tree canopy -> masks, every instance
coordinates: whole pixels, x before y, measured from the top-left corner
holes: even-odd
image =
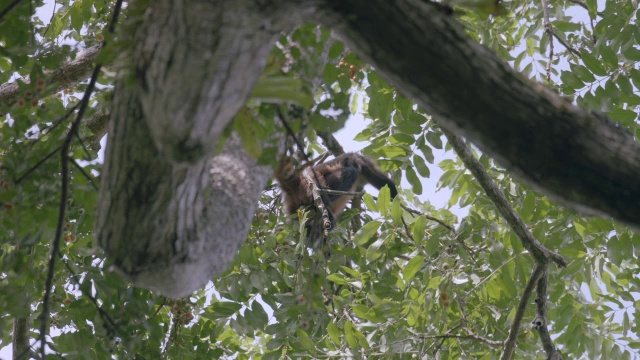
[[[638,253],[640,218],[640,146],[637,142],[640,77],[640,12],[631,1],[452,2],[398,1],[130,1],[0,1],[0,223],[0,348],[12,344],[14,358],[39,357],[45,350],[49,358],[410,358],[634,358],[638,350]],[[306,157],[344,151],[333,135],[354,114],[363,115],[364,123],[353,125],[356,140],[366,144],[363,151],[403,185],[393,201],[385,188],[376,196],[358,194],[324,243],[309,243],[303,223],[312,213],[299,211],[299,222],[285,217],[272,171],[282,155],[285,136],[301,141]],[[437,209],[428,200],[440,188],[452,192],[447,206]],[[437,166],[443,171],[434,190],[423,185]],[[107,153],[100,155],[100,139],[108,132]],[[465,209],[464,213],[451,212],[454,205]]]

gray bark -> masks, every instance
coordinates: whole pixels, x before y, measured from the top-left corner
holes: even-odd
[[[132,58],[136,69],[124,68],[117,83],[110,123],[110,132],[102,175],[96,218],[95,236],[112,263],[112,268],[137,285],[174,297],[184,296],[201,287],[230,263],[242,241],[246,238],[259,195],[273,173],[270,167],[259,166],[245,153],[238,139],[230,139],[220,155],[213,156],[219,136],[245,101],[261,73],[275,37],[293,18],[286,12],[268,13],[274,9],[286,11],[285,5],[263,9],[252,1],[193,1],[189,2],[157,1],[145,10],[144,20],[135,28]]]

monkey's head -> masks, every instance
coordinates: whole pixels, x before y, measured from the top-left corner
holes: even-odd
[[[296,171],[294,163],[295,163],[294,159],[290,156],[286,156],[281,160],[279,168],[276,171],[276,177],[281,180],[286,180],[291,179],[295,175]]]

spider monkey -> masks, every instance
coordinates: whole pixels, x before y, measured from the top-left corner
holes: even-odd
[[[301,206],[309,206],[314,204],[312,189],[307,180],[301,175],[306,167],[311,167],[312,171],[308,173],[308,177],[312,179],[320,189],[326,189],[350,192],[354,191],[357,187],[369,183],[379,189],[386,185],[389,187],[393,199],[397,194],[397,189],[394,181],[384,174],[372,160],[362,155],[355,153],[347,153],[338,156],[330,161],[313,166],[313,164],[317,159],[309,162],[298,169],[294,169],[293,158],[285,156],[275,174],[283,193],[284,208],[287,215],[294,213]],[[323,194],[322,199],[328,211],[332,229],[335,225],[337,217],[344,209],[351,196],[345,195]]]

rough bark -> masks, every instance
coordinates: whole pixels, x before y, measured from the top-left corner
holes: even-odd
[[[48,85],[52,84],[55,92],[71,87],[82,81],[87,79],[92,70],[92,64],[96,59],[101,47],[97,45],[86,49],[79,54],[75,59],[66,63],[55,71],[50,72],[46,74],[48,77],[46,81]],[[4,105],[9,106],[16,102],[19,96],[20,90],[19,86],[17,82],[11,82],[0,85],[0,105]],[[22,81],[27,84],[31,83],[30,77],[25,77]]]
[[[133,58],[136,59],[133,90],[140,100],[143,111],[143,117],[148,124],[155,145],[165,157],[175,162],[198,162],[214,154],[218,138],[228,123],[246,101],[253,87],[261,74],[276,36],[290,25],[289,7],[274,1],[243,0],[239,1],[209,1],[201,0],[178,2],[165,0],[153,2],[151,7],[147,8],[144,24],[136,29]]]
[[[231,138],[219,156],[213,156],[218,137],[244,103],[261,72],[274,39],[292,17],[282,20],[283,13],[268,13],[274,9],[285,11],[285,6],[265,7],[268,2],[238,1],[193,1],[186,3],[155,1],[145,12],[144,20],[135,30],[131,59],[136,59],[135,68],[122,71],[116,88],[110,122],[110,133],[101,181],[95,231],[96,238],[112,263],[112,268],[137,285],[174,297],[186,296],[225,269],[246,237],[260,192],[273,173],[270,167],[258,166],[244,151],[240,142]]]
[[[413,98],[430,113],[437,116],[441,125],[455,133],[469,138],[484,152],[492,156],[513,174],[560,203],[586,214],[610,216],[640,228],[640,146],[631,135],[604,117],[578,108],[543,86],[532,82],[517,73],[488,49],[469,39],[456,21],[436,3],[419,0],[388,1],[384,0],[326,0],[313,19],[333,29],[362,57],[373,65],[379,73],[406,95]]]

